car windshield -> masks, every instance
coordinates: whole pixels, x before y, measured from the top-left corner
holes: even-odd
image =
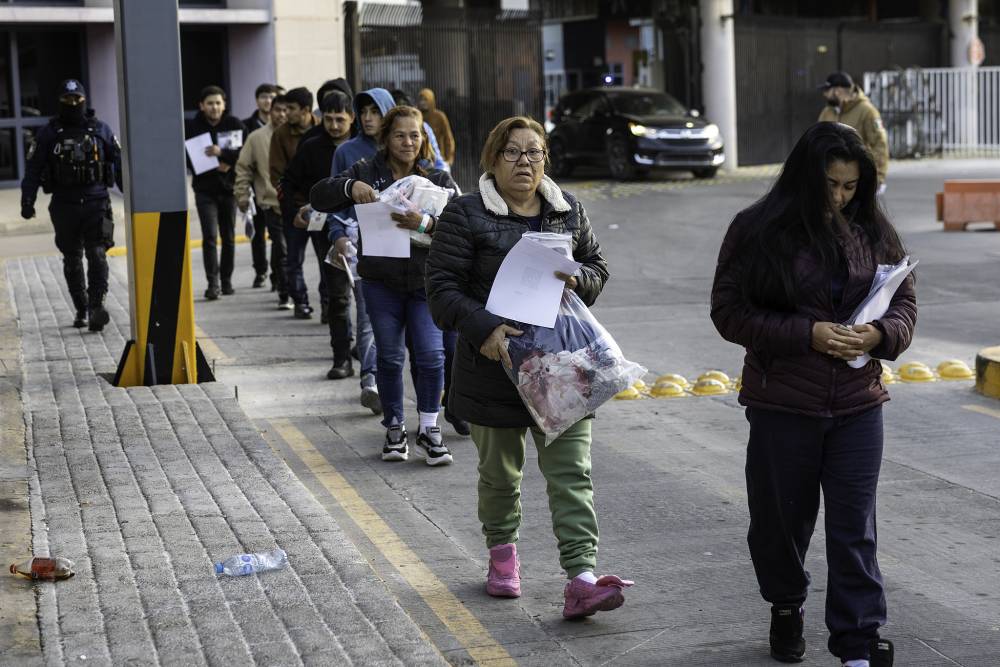
[[[654,92],[646,93],[626,93],[613,96],[612,102],[616,110],[620,113],[641,116],[675,116],[687,114],[687,110],[675,99],[666,93]]]

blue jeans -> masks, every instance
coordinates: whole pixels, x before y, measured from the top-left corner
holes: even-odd
[[[319,284],[318,291],[323,304],[328,301],[324,267],[324,261],[329,250],[330,243],[325,232],[310,232],[304,229],[296,228],[291,221],[286,219],[284,226],[287,249],[286,266],[287,289],[294,303],[304,305],[309,305],[308,290],[304,279],[303,268],[307,246],[311,241],[319,266]]]
[[[444,351],[442,333],[433,323],[423,288],[410,292],[399,292],[388,287],[381,281],[365,279],[362,283],[366,308],[370,319],[377,349],[376,379],[383,409],[383,425],[388,426],[395,420],[401,424],[404,420],[403,393],[403,372],[406,355],[405,336],[409,332],[413,345],[417,374],[416,391],[418,412],[438,413],[443,385]]]
[[[376,373],[377,353],[371,321],[367,312],[363,286],[364,281],[359,279],[355,283],[354,290],[357,323],[355,334],[355,338],[361,371],[360,375],[363,384],[367,375],[372,375]]]

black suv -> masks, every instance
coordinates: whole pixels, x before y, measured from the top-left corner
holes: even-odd
[[[712,178],[724,160],[724,145],[718,127],[699,116],[697,111],[689,110],[668,94],[656,90],[619,87],[603,87],[573,92],[561,98],[553,114],[554,127],[549,136],[551,172],[556,176],[569,176],[576,165],[589,164],[607,165],[615,179],[627,180],[647,172],[655,167],[692,171],[697,178]]]

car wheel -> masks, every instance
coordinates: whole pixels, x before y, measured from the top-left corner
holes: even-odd
[[[562,141],[557,140],[552,142],[549,148],[549,159],[551,175],[555,177],[569,177],[572,173],[574,166],[566,156],[565,148]]]
[[[706,168],[693,170],[693,173],[696,178],[705,179],[710,179],[715,177],[718,171],[718,167],[712,167]]]
[[[609,169],[613,178],[623,181],[632,180],[636,175],[636,168],[630,156],[627,141],[621,137],[609,139],[607,146],[607,156]]]

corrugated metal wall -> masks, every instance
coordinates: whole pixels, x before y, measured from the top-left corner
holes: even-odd
[[[488,133],[497,122],[512,115],[527,115],[542,121],[544,109],[544,98],[540,12],[495,11],[472,9],[431,12],[416,5],[390,5],[365,2],[361,7],[356,32],[347,24],[349,62],[353,54],[360,55],[360,65],[348,62],[348,71],[358,72],[361,81],[352,83],[357,91],[374,86],[402,89],[415,103],[419,89],[427,87],[435,91],[439,108],[448,115],[456,141],[457,153],[453,174],[462,189],[470,189],[478,180],[480,151]],[[352,35],[356,35],[359,43],[355,48]]]
[[[736,24],[737,121],[740,164],[746,165],[782,162],[803,131],[815,122],[825,102],[816,89],[831,71],[847,70],[860,84],[864,72],[912,66],[928,67],[939,66],[945,57],[945,25],[938,23],[906,22],[878,23],[760,17],[737,17]]]

